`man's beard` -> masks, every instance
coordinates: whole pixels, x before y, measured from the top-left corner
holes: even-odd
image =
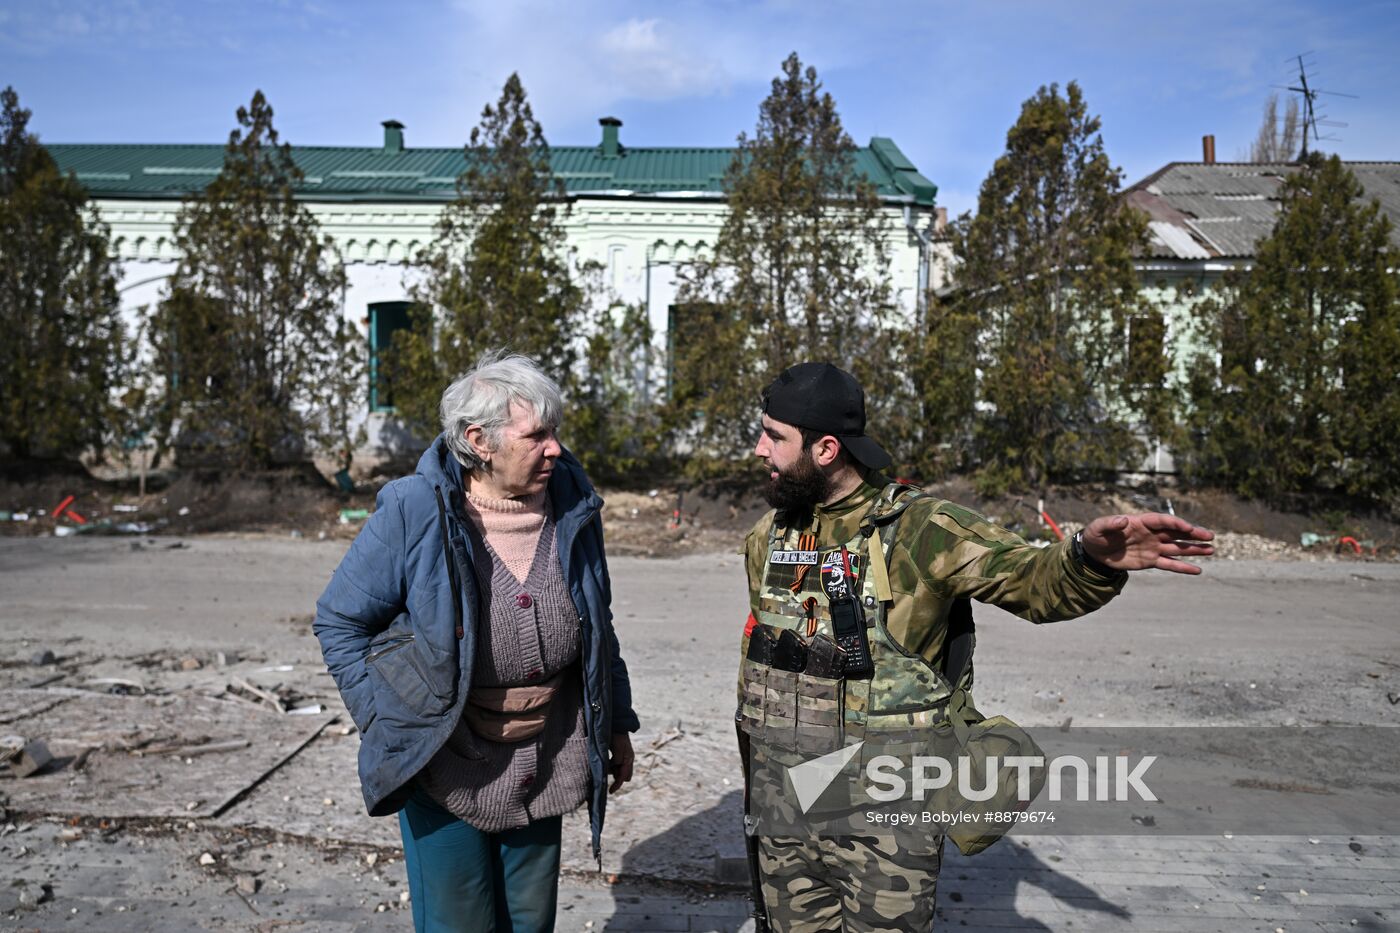
[[[802,454],[794,465],[787,470],[779,470],[776,478],[770,477],[764,489],[764,495],[769,504],[779,511],[796,512],[808,512],[827,499],[831,488],[831,482],[815,463],[809,449]]]

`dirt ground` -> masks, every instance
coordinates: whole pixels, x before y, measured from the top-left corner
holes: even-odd
[[[212,471],[165,472],[150,476],[143,496],[134,481],[102,481],[76,465],[48,464],[0,468],[0,535],[39,536],[78,534],[168,534],[253,533],[325,540],[353,539],[385,476],[345,493],[313,467],[235,476]],[[1217,490],[1088,484],[1048,489],[1043,508],[1062,533],[1069,534],[1097,515],[1120,512],[1169,511],[1220,533],[1219,555],[1235,559],[1400,559],[1400,517],[1321,509],[1311,513],[1282,511]],[[645,557],[732,552],[766,507],[757,491],[725,487],[689,488],[670,483],[647,489],[602,489],[609,553]],[[970,480],[957,478],[927,487],[933,493],[974,508],[1030,540],[1054,538],[1055,531],[1040,518],[1038,497],[1013,495],[990,499],[978,495]],[[1323,537],[1307,549],[1300,544],[1306,531]],[[53,514],[69,495],[74,497],[57,519]],[[1355,548],[1336,543],[1346,535],[1356,540]]]
[[[0,733],[47,740],[55,764],[32,777],[0,780],[0,896],[0,927],[133,930],[310,928],[331,930],[404,928],[403,874],[395,821],[366,818],[355,773],[358,742],[310,631],[310,609],[347,542],[226,535],[0,539]],[[978,705],[1029,726],[1108,725],[1394,726],[1400,709],[1400,654],[1394,624],[1400,569],[1393,565],[1216,560],[1196,579],[1152,572],[1136,576],[1118,600],[1086,620],[1038,627],[988,607],[978,607]],[[740,781],[732,729],[736,651],[746,609],[742,563],[733,552],[675,558],[612,557],[615,620],[642,725],[636,780],[610,803],[601,875],[587,850],[587,816],[574,813],[565,824],[565,930],[734,929],[727,921],[677,926],[670,915],[624,924],[591,919],[627,907],[615,879],[640,886],[643,910],[663,895],[689,899],[666,910],[689,911],[740,892],[743,850],[736,847]],[[996,894],[1030,859],[1024,849],[1005,848],[948,878],[965,884],[969,901],[947,905],[975,928],[1068,929],[1029,921],[1025,895]],[[1320,901],[1332,871],[1350,870],[1353,840],[1342,836],[1326,859],[1300,841],[1252,841],[1267,872],[1289,872]],[[1117,850],[1069,841],[1065,863],[1034,861],[1033,877],[1054,877],[1082,864],[1085,880],[1115,878]],[[1244,856],[1215,851],[1222,867],[1200,883],[1240,888]],[[1114,898],[1145,912],[1149,894],[1123,890]],[[1281,912],[1267,924],[1223,923],[1218,929],[1277,928],[1289,914]],[[1146,880],[1164,865],[1154,854],[1139,860]]]

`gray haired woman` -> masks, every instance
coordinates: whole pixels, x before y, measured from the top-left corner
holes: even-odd
[[[328,666],[362,735],[359,770],[368,812],[375,816],[399,813],[415,924],[417,930],[552,930],[557,899],[562,815],[588,802],[595,859],[599,855],[609,773],[613,791],[632,777],[631,732],[638,730],[627,673],[612,625],[611,594],[599,516],[602,504],[581,467],[555,438],[563,407],[558,386],[528,358],[492,351],[443,393],[442,434],[423,455],[414,474],[390,483],[318,602],[315,630]]]

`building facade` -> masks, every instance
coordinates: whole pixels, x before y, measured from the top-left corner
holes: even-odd
[[[603,271],[603,285],[620,301],[643,305],[660,340],[670,331],[680,268],[712,248],[727,210],[721,182],[736,150],[725,148],[629,147],[622,144],[620,120],[604,117],[596,146],[550,148],[551,169],[564,185],[571,209],[563,221],[569,247],[579,261],[595,261]],[[405,325],[413,274],[409,261],[432,240],[441,210],[456,197],[456,183],[466,166],[463,148],[408,148],[401,123],[385,121],[381,147],[294,147],[293,157],[306,176],[297,194],[341,252],[349,284],[344,312],[364,333],[373,357],[395,328]],[[122,307],[130,312],[159,302],[177,262],[174,227],[181,200],[205,187],[221,169],[223,145],[108,145],[58,144],[47,146],[63,171],[72,171],[89,192],[98,213],[108,225],[122,266]],[[929,276],[942,266],[931,257],[936,190],[890,139],[876,137],[855,153],[856,169],[877,186],[889,235],[891,280],[899,305],[914,314]],[[379,418],[371,418],[371,435],[377,436]],[[370,409],[383,409],[372,396]]]

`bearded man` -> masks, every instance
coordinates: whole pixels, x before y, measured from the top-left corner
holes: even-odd
[[[793,748],[818,755],[886,730],[914,737],[947,721],[949,706],[970,710],[972,634],[970,600],[990,603],[1037,624],[1080,617],[1108,603],[1125,585],[1128,572],[1152,569],[1195,575],[1201,570],[1179,558],[1212,554],[1212,533],[1168,514],[1099,516],[1069,540],[1039,549],[975,512],[884,477],[892,458],[866,434],[865,394],[852,375],[828,363],[801,363],[783,372],[764,392],[761,433],[753,452],[768,468],[767,498],[773,507],[747,535],[745,550],[751,611],[743,642],[737,721],[745,760],[771,761]],[[895,835],[750,835],[750,863],[756,874],[757,915],[778,931],[931,930],[943,839],[936,831]],[[757,816],[746,800],[746,826],[755,827]]]

